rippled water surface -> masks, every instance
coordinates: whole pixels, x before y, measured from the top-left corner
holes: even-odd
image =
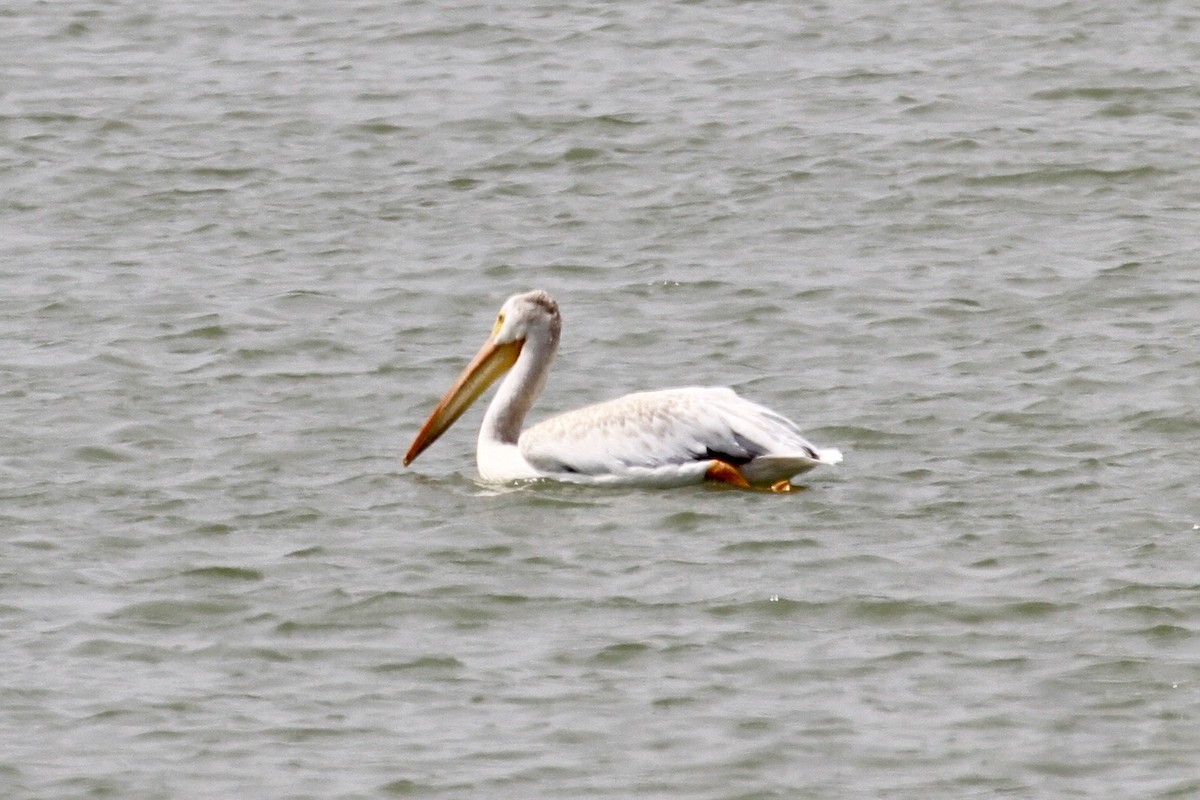
[[[675,3],[179,2],[16,2],[0,11],[0,772],[3,797],[238,798],[1182,798],[1200,795],[1200,270],[1200,14],[1187,2]],[[564,310],[564,346],[535,416],[646,387],[723,383],[796,419],[815,442],[845,451],[844,465],[814,472],[792,497],[698,488],[666,491],[484,486],[474,479],[475,410],[407,471],[399,460],[424,416],[486,334],[504,297],[535,286],[554,292]]]

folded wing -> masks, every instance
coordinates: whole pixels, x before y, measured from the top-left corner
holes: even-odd
[[[707,464],[716,458],[738,467],[751,483],[768,483],[805,472],[820,464],[841,461],[836,450],[820,451],[805,438],[794,423],[769,409],[746,400],[728,388],[690,387],[632,394],[554,417],[526,430],[520,437],[520,452],[533,467],[547,473],[591,475],[618,475],[623,473]]]

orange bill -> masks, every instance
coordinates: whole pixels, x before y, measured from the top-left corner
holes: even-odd
[[[403,463],[407,466],[454,424],[471,405],[502,375],[514,365],[521,350],[522,340],[497,345],[490,336],[481,349],[459,376],[428,417],[405,455]]]

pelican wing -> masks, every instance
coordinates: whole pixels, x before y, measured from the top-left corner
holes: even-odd
[[[719,459],[740,467],[749,480],[756,483],[787,478],[824,463],[835,463],[841,456],[834,451],[819,451],[803,437],[794,423],[762,406],[745,400],[728,388],[690,387],[632,394],[548,419],[522,433],[519,444],[522,455],[535,469],[550,474],[615,475],[652,472],[674,468],[690,474]]]

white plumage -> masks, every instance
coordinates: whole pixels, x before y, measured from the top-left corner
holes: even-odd
[[[716,480],[747,488],[768,486],[780,492],[792,489],[789,479],[823,464],[839,464],[842,455],[835,449],[819,449],[807,441],[793,422],[765,407],[743,399],[729,388],[691,387],[635,393],[556,416],[522,431],[523,420],[543,386],[558,343],[562,323],[556,303],[546,292],[536,291],[510,297],[502,308],[491,336],[428,418],[405,457],[406,466],[443,433],[496,378],[508,371],[485,415],[478,442],[477,463],[482,478],[492,481],[545,478],[576,483],[620,485],[676,486]]]

